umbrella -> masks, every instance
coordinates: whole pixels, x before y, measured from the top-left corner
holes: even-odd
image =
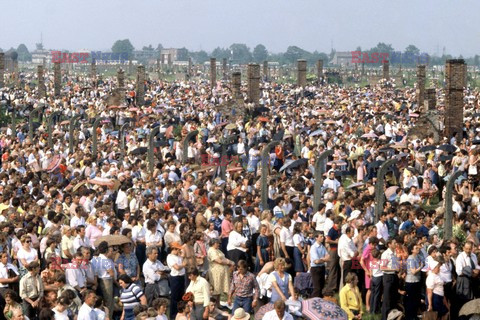
[[[432,151],[436,149],[436,146],[432,145],[428,145],[428,146],[421,147],[418,151],[423,153],[424,152]]]
[[[347,320],[348,317],[345,311],[336,304],[332,302],[319,298],[313,298],[302,301],[302,314],[306,316],[309,320],[325,320],[342,319]]]
[[[459,316],[468,316],[474,314],[480,314],[480,299],[474,299],[476,300],[472,300],[463,305],[459,313]]]
[[[105,241],[107,242],[109,246],[119,246],[127,243],[131,243],[132,241],[131,239],[126,236],[122,235],[105,235],[107,236],[102,236],[97,239],[93,244],[97,247],[101,242]]]
[[[266,117],[258,117],[258,120],[262,122],[267,122],[270,120]]]
[[[324,131],[320,129],[315,131],[311,133],[310,133],[309,137],[310,135],[310,137],[317,136],[324,133]]]
[[[260,107],[259,107],[255,109],[255,111],[261,113],[266,112],[270,112],[270,109],[264,106]]]
[[[67,120],[60,122],[60,125],[65,125],[70,123],[70,120]]]
[[[409,116],[411,117],[415,117],[413,118],[419,117],[419,114],[415,113],[410,113]]]
[[[86,184],[86,181],[82,181],[82,182],[77,183],[73,188],[72,192],[74,193],[81,187]]]
[[[147,147],[140,147],[138,148],[137,148],[131,151],[130,154],[134,155],[138,155],[146,153],[148,149]]]
[[[131,112],[135,112],[139,110],[138,108],[132,107],[133,108],[129,108],[130,113]]]
[[[365,184],[362,182],[356,182],[358,183],[353,183],[348,186],[347,189],[351,189],[362,186]]]
[[[301,159],[295,160],[285,164],[281,167],[279,172],[280,172],[287,169],[293,169],[298,167],[302,165],[307,163],[308,161],[307,159],[303,158]]]
[[[52,160],[49,164],[46,170],[48,171],[46,172],[52,172],[59,166],[61,159],[59,155],[55,155]]]
[[[341,160],[334,160],[326,163],[328,164],[326,165],[332,166],[330,165],[336,164],[338,166],[344,166],[348,164],[345,161]]]
[[[274,304],[272,303],[268,303],[258,309],[259,310],[255,313],[254,320],[262,320],[266,313],[270,311],[274,310]]]
[[[474,145],[479,145],[480,144],[480,140],[473,140],[472,143]]]
[[[457,149],[458,148],[454,146],[449,144],[446,144],[439,146],[437,149],[450,153],[452,153],[456,151]]]
[[[392,186],[388,188],[385,191],[385,195],[387,199],[391,197],[392,195],[396,193],[396,192],[399,187],[400,186]]]
[[[439,161],[448,161],[453,159],[453,155],[442,155],[439,157]]]
[[[363,138],[378,138],[378,136],[374,133],[368,133],[361,136]]]
[[[97,177],[93,179],[88,179],[87,182],[91,184],[103,186],[107,186],[111,188],[113,188],[115,185],[115,181],[111,179]]]
[[[336,121],[334,120],[327,120],[323,121],[325,124],[336,124]]]
[[[237,125],[233,123],[231,123],[229,124],[225,127],[228,131],[229,130],[236,129],[237,127]]]
[[[375,161],[371,163],[370,162],[370,167],[372,168],[376,168],[380,167],[383,163],[385,161],[378,160],[376,161]]]

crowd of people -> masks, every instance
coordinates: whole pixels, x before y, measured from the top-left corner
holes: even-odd
[[[11,126],[0,132],[0,240],[1,256],[0,269],[1,319],[123,320],[142,319],[250,319],[263,304],[274,304],[264,319],[302,319],[301,301],[317,296],[339,304],[349,319],[361,319],[366,313],[381,314],[382,320],[398,312],[414,320],[425,311],[436,311],[439,317],[457,319],[462,305],[480,296],[478,261],[480,188],[478,180],[480,125],[473,114],[480,112],[479,92],[465,89],[465,125],[462,135],[435,140],[433,135],[419,139],[408,136],[423,109],[417,105],[415,89],[381,86],[345,89],[334,85],[299,87],[287,84],[263,83],[259,104],[234,105],[229,85],[220,83],[212,90],[205,81],[175,82],[145,81],[145,105],[138,106],[134,83],[129,81],[118,105],[111,105],[109,97],[118,92],[114,77],[93,83],[88,77],[64,76],[63,98],[41,98],[28,85],[21,89],[0,89],[5,113],[16,109],[24,120],[33,109],[42,108],[32,140],[28,136],[27,121],[19,121],[13,133]],[[399,160],[386,175],[384,212],[376,218],[374,191],[379,164],[394,157]],[[445,186],[449,176],[459,170],[464,173],[455,184],[453,199],[453,237],[445,240]],[[315,161],[324,150],[335,151],[325,165],[320,204],[314,207]],[[261,206],[261,165],[268,164],[268,207]],[[159,135],[154,140],[154,171],[150,171],[147,157],[149,132],[159,126]],[[80,114],[80,125],[74,132],[74,153],[69,153],[69,119]],[[48,144],[47,116],[56,111],[62,112],[55,120],[52,145]],[[92,124],[99,116],[106,118],[97,129],[99,151],[93,153]],[[264,160],[261,151],[272,140],[281,141]],[[189,132],[199,130],[185,150],[183,142]],[[234,140],[228,144],[222,158],[222,143],[233,134]],[[444,108],[442,90],[438,91],[438,111]],[[124,123],[129,123],[124,135],[118,131]]]

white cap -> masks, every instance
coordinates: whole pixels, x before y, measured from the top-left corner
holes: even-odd
[[[355,210],[351,212],[350,216],[347,221],[351,221],[358,218],[360,216],[361,212],[360,210]]]

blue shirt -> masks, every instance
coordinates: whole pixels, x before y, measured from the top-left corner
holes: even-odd
[[[311,267],[314,267],[325,266],[325,263],[315,264],[314,261],[323,258],[327,255],[327,251],[323,244],[319,244],[316,242],[311,246],[310,251],[310,263]]]

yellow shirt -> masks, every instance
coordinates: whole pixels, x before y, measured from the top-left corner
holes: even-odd
[[[349,320],[351,320],[355,317],[351,310],[356,310],[362,313],[362,302],[358,287],[352,288],[350,284],[346,284],[341,290],[339,295],[341,308],[347,313]]]

